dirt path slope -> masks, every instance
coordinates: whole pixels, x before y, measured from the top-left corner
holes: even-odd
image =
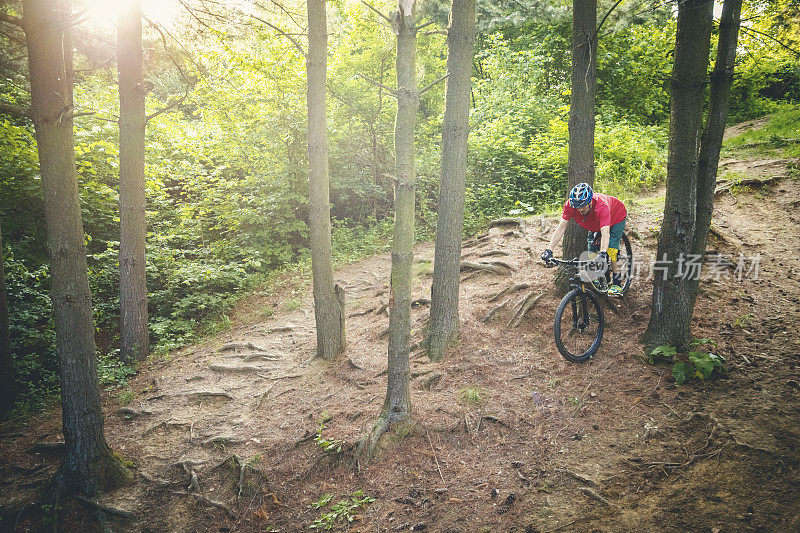
[[[723,194],[716,202],[713,243],[718,267],[702,286],[694,323],[696,336],[713,340],[727,361],[727,378],[675,387],[670,366],[643,362],[638,338],[648,323],[649,305],[648,261],[652,259],[661,205],[649,199],[631,207],[630,233],[643,270],[629,295],[607,312],[608,328],[599,354],[586,364],[569,364],[555,351],[551,321],[560,296],[551,290],[552,273],[530,258],[542,249],[556,221],[537,217],[520,228],[500,227],[464,244],[464,260],[503,262],[502,273],[464,274],[462,286],[462,339],[448,360],[433,364],[416,348],[412,355],[412,396],[414,416],[421,428],[402,439],[388,439],[378,458],[361,472],[347,467],[348,451],[378,414],[385,394],[386,343],[389,255],[376,256],[336,272],[348,295],[348,351],[332,365],[315,359],[312,302],[307,294],[291,312],[283,305],[269,320],[237,325],[225,333],[155,364],[131,381],[135,399],[123,409],[110,395],[106,408],[108,438],[115,450],[135,464],[138,482],[104,497],[105,504],[137,513],[139,522],[111,519],[114,531],[297,531],[306,529],[336,502],[359,490],[376,501],[351,510],[349,529],[361,531],[459,531],[800,530],[800,372],[798,368],[800,309],[800,231],[800,181],[785,178],[762,188]],[[35,520],[23,509],[58,463],[51,450],[30,448],[59,438],[58,413],[51,413],[25,427],[3,427],[0,439],[0,529],[27,529]],[[416,249],[413,327],[418,342],[427,317],[433,250],[429,242]],[[542,296],[518,326],[510,325],[515,305],[528,293]],[[67,510],[65,528],[79,530],[94,527],[84,514]],[[503,289],[520,283],[528,287],[493,300]],[[320,505],[325,494],[333,494],[330,504]],[[737,280],[740,253],[745,269]]]

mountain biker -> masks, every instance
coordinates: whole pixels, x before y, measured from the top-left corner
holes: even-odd
[[[541,255],[542,260],[548,263],[553,257],[552,249],[561,241],[566,230],[570,219],[574,219],[577,224],[589,231],[589,251],[599,251],[599,255],[605,263],[611,262],[612,276],[611,284],[607,287],[607,294],[611,296],[622,296],[621,280],[617,258],[621,239],[627,219],[627,211],[622,201],[612,196],[593,192],[592,187],[586,183],[579,183],[571,191],[562,211],[562,219],[557,227],[547,248]],[[600,236],[599,250],[593,243],[595,236],[591,233],[600,231]]]

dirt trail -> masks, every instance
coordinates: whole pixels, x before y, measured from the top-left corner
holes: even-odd
[[[418,348],[412,351],[412,403],[419,429],[400,440],[388,439],[377,459],[362,471],[349,469],[346,459],[352,445],[378,415],[385,394],[386,343],[389,255],[377,256],[342,268],[335,276],[347,289],[348,350],[332,365],[313,358],[315,337],[310,294],[295,311],[279,310],[268,321],[242,322],[223,334],[152,365],[130,382],[136,398],[123,410],[110,395],[106,406],[107,434],[112,447],[135,464],[138,482],[104,497],[103,503],[138,514],[138,523],[112,519],[114,531],[300,531],[323,514],[311,504],[331,492],[334,502],[359,489],[377,500],[365,509],[354,510],[351,531],[457,531],[800,530],[800,359],[800,271],[796,259],[800,250],[800,181],[783,178],[760,189],[725,193],[718,198],[713,222],[718,235],[708,248],[733,260],[733,269],[720,270],[720,280],[704,281],[695,316],[695,335],[716,341],[730,371],[724,379],[675,387],[670,366],[643,363],[638,338],[648,323],[650,284],[642,277],[623,300],[607,311],[608,327],[599,354],[586,364],[569,364],[555,351],[551,320],[560,297],[551,290],[552,273],[530,258],[543,248],[556,220],[535,217],[520,228],[500,227],[464,244],[465,261],[502,261],[504,274],[484,272],[462,277],[462,339],[448,360],[432,364]],[[27,528],[32,520],[22,509],[57,465],[57,456],[27,452],[34,444],[60,438],[57,411],[30,422],[28,428],[0,427],[0,529]],[[631,206],[629,225],[636,256],[651,259],[662,205],[646,200]],[[414,298],[430,298],[433,246],[429,242],[416,247]],[[515,307],[529,291],[543,296],[517,327],[509,325]],[[429,310],[423,301],[412,310],[414,341],[418,342]],[[759,280],[746,272],[741,282],[733,275],[741,252],[748,268],[759,253]],[[342,443],[342,456],[324,454],[317,434],[324,419],[323,438]],[[67,512],[67,528],[85,530],[91,524],[80,512]],[[529,287],[490,302],[504,288],[523,283]]]

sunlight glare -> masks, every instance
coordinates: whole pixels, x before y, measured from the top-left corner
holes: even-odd
[[[104,29],[109,30],[116,27],[118,11],[131,4],[131,0],[83,0],[82,4],[86,10],[86,15],[89,22]],[[177,0],[141,0],[143,14],[147,18],[167,28],[172,27],[179,10],[180,6]]]

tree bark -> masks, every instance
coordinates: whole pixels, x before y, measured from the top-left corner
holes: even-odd
[[[669,344],[683,350],[690,343],[691,280],[680,271],[681,260],[685,260],[693,248],[697,223],[697,179],[700,133],[709,51],[713,4],[713,0],[686,0],[679,4],[674,64],[671,82],[671,100],[670,135],[667,172],[667,186],[664,216],[658,243],[656,259],[665,270],[655,273],[650,322],[644,336],[645,344],[651,347]]]
[[[448,347],[457,339],[459,332],[459,297],[460,261],[465,201],[465,189],[469,125],[471,79],[475,32],[475,0],[453,0],[448,35],[447,79],[445,93],[445,105],[442,140],[441,178],[437,222],[435,256],[431,296],[430,323],[427,342],[428,355],[434,361],[442,359]]]
[[[146,119],[145,106],[146,91],[143,84],[142,31],[142,17],[140,0],[132,0],[119,11],[117,51],[118,57],[120,110],[119,129],[119,148],[120,152],[119,173],[120,189],[119,200],[120,222],[120,321],[121,357],[128,362],[143,361],[149,353],[149,341],[145,251],[146,233],[144,156]]]
[[[72,47],[69,37],[70,28],[68,3],[49,0],[25,0],[23,5],[28,53],[33,118],[41,171],[48,254],[51,265],[51,297],[54,312],[57,352],[61,385],[61,400],[66,453],[46,493],[51,497],[65,492],[92,495],[128,478],[131,474],[106,443],[97,374],[91,303],[74,153],[72,110]]]
[[[597,47],[596,24],[596,0],[573,0],[572,62],[570,116],[568,127],[569,133],[568,172],[568,192],[577,184],[583,182],[593,185],[595,177],[594,150],[595,123],[596,73],[596,53]],[[571,259],[586,250],[587,231],[574,223],[570,223],[564,237],[562,249],[564,259]],[[568,279],[564,276],[559,274],[557,284],[566,290]]]
[[[0,230],[0,420],[4,419],[7,414],[13,407],[15,396],[15,383],[14,374],[11,357],[11,349],[8,314],[5,279],[4,264],[4,257],[2,243],[2,234]]]
[[[395,219],[391,254],[392,258],[390,297],[389,311],[390,315],[388,357],[388,378],[387,393],[383,408],[389,423],[404,421],[410,417],[410,392],[409,388],[410,372],[409,354],[410,348],[410,322],[415,204],[415,127],[419,96],[416,79],[416,32],[413,27],[414,19],[413,1],[409,7],[401,0],[393,24],[397,37],[396,71],[398,98],[395,128],[395,152],[396,166],[395,189]]]
[[[308,0],[307,5],[308,12],[307,93],[308,118],[309,200],[309,224],[312,264],[313,289],[317,335],[317,356],[331,361],[344,350],[346,342],[344,327],[344,299],[341,288],[334,286],[332,258],[328,164],[328,148],[326,126],[327,21],[325,0]],[[342,295],[337,299],[337,291]]]
[[[703,261],[712,217],[719,159],[729,106],[730,90],[733,77],[742,3],[742,0],[725,0],[720,21],[717,53],[710,83],[709,105],[705,128],[701,140],[698,167],[697,190],[697,218],[693,244],[691,253]],[[691,281],[691,292],[690,317],[693,313],[699,286],[699,278]]]

